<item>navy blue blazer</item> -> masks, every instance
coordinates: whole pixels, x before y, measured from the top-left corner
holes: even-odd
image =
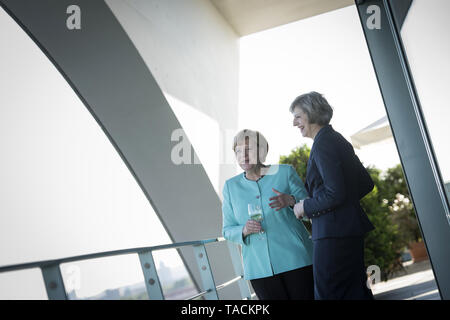
[[[312,221],[312,239],[317,240],[323,238],[339,238],[357,236],[361,236],[374,228],[361,206],[359,201],[374,188],[374,184],[370,176],[355,153],[351,144],[339,133],[334,130],[331,125],[327,125],[318,132],[314,140],[307,166],[307,173],[305,186],[309,194],[309,199],[304,200],[304,207],[305,213]]]

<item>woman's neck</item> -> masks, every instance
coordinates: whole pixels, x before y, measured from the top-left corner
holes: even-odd
[[[324,126],[316,125],[312,128],[311,132],[312,130],[311,134],[311,138],[314,140],[318,133]]]
[[[255,181],[259,179],[264,175],[261,169],[266,167],[265,165],[261,164],[257,164],[256,166],[251,169],[245,171],[245,175],[247,179]]]

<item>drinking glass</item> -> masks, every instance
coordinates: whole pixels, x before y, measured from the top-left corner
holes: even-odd
[[[261,222],[263,220],[262,209],[260,204],[259,204],[252,203],[248,204],[248,212],[250,219]],[[259,233],[259,239],[262,239],[262,236],[261,236],[264,232],[261,230]]]

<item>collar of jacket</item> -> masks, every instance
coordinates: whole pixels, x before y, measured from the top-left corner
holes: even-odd
[[[319,131],[316,136],[314,140],[313,145],[311,149],[310,156],[313,151],[314,147],[318,142],[320,139],[324,134],[324,133],[333,131],[333,129],[331,125],[329,124],[327,125],[326,125],[322,128]]]
[[[247,182],[248,183],[256,183],[261,181],[265,176],[269,175],[273,175],[277,173],[279,168],[278,167],[277,165],[268,165],[269,167],[268,172],[267,170],[266,174],[261,177],[256,181],[252,180],[246,178],[245,172],[242,172],[241,175],[241,179]]]
[[[327,126],[326,124],[323,128],[322,127],[319,131],[316,136],[314,140],[314,142],[318,141],[322,135],[326,132],[331,131],[333,130],[332,126],[329,124]]]

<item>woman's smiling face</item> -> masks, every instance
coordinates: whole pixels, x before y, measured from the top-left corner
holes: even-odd
[[[312,138],[311,125],[309,121],[308,115],[298,106],[296,106],[293,110],[292,115],[293,113],[294,118],[293,122],[293,126],[295,126],[300,129],[300,131],[303,137],[307,137]]]

